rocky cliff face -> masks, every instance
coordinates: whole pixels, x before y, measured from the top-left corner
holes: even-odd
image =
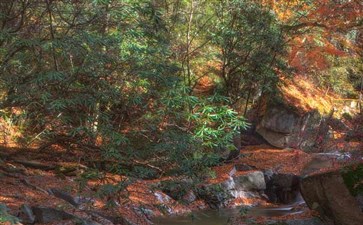
[[[272,145],[279,148],[297,148],[305,150],[310,150],[319,144],[327,134],[328,130],[327,121],[330,116],[324,116],[315,110],[309,111],[302,113],[298,113],[284,105],[277,105],[273,106],[267,107],[266,111],[257,125],[256,131],[268,142]]]
[[[262,96],[256,109],[251,116],[253,121],[256,126],[256,131],[268,142],[272,145],[279,148],[296,148],[304,150],[310,150],[315,147],[319,146],[327,134],[328,130],[328,120],[333,116],[333,105],[331,100],[335,96],[329,96],[317,87],[310,81],[302,77],[297,77],[292,80],[286,82],[280,87],[278,95],[268,95]]]

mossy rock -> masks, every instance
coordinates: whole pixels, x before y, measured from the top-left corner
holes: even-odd
[[[301,193],[308,206],[319,213],[322,219],[328,224],[351,225],[363,225],[363,214],[356,196],[360,194],[362,190],[362,183],[361,185],[363,168],[362,164],[357,165],[348,166],[343,169],[315,174],[303,178],[301,182]]]
[[[363,194],[363,165],[359,164],[361,165],[357,165],[349,166],[344,168],[341,173],[345,183],[350,192],[353,196],[357,196],[359,194]]]
[[[230,192],[230,191],[226,189],[222,182],[218,184],[208,185],[207,185],[197,189],[196,191],[199,198],[204,200],[211,208],[220,208],[226,206],[228,203],[233,197]]]

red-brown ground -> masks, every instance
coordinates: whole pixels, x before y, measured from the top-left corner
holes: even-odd
[[[1,155],[5,160],[0,163],[0,202],[6,204],[9,208],[12,214],[17,215],[22,204],[34,205],[52,207],[64,210],[80,216],[84,216],[80,210],[75,210],[71,205],[64,201],[44,192],[50,188],[55,188],[66,191],[75,196],[80,193],[83,196],[93,198],[94,202],[84,206],[89,209],[93,209],[108,215],[121,215],[137,224],[147,224],[147,221],[136,213],[134,209],[142,206],[153,211],[156,215],[160,215],[164,212],[157,207],[162,203],[158,199],[155,194],[159,192],[152,189],[153,184],[157,184],[162,180],[166,180],[175,179],[172,177],[166,177],[154,180],[140,180],[134,181],[122,192],[117,195],[97,197],[97,192],[101,184],[115,184],[129,179],[122,176],[110,174],[104,174],[96,180],[89,180],[84,188],[80,188],[80,184],[77,180],[77,173],[70,176],[65,176],[53,170],[48,171],[26,167],[15,161],[15,159],[30,160],[34,160],[46,165],[55,165],[72,166],[77,165],[78,159],[73,157],[77,154],[68,153],[60,149],[51,153],[47,152],[39,152],[34,149],[2,148]],[[215,173],[215,177],[206,181],[211,184],[223,182],[224,180],[228,179],[234,166],[238,164],[246,164],[258,170],[272,169],[276,172],[300,175],[304,168],[312,159],[312,155],[301,151],[292,149],[288,150],[275,149],[267,145],[245,147],[241,151],[241,158],[231,163],[213,168]],[[190,205],[184,205],[173,200],[169,199],[165,204],[176,213],[190,212],[190,210],[195,210],[206,207],[206,204],[200,200],[194,202]],[[239,205],[249,205],[257,202],[261,205],[269,205],[266,201],[262,199],[236,199],[232,204]],[[106,202],[111,199],[121,202],[121,206],[111,207],[107,207]],[[311,217],[312,212],[306,209],[304,213],[292,217],[297,218],[303,217],[306,218]],[[67,222],[51,223],[53,224],[72,224],[72,221]],[[248,173],[244,171],[238,171],[235,173]],[[11,168],[14,170],[9,171],[3,168]],[[267,218],[255,218],[261,221]],[[75,171],[80,174],[82,169]],[[287,219],[287,217],[278,219]]]

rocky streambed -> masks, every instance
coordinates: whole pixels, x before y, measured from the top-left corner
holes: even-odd
[[[256,217],[265,217],[270,218],[275,217],[292,216],[304,213],[304,201],[301,197],[296,199],[296,201],[290,204],[286,205],[255,206],[241,206],[233,208],[211,209],[202,210],[192,213],[181,215],[158,217],[154,218],[153,222],[158,225],[184,225],[188,224],[199,225],[218,225],[233,224],[233,219],[243,215],[247,216],[251,218]]]
[[[251,157],[248,165],[240,161],[232,166],[226,165],[215,170],[220,173],[217,179],[211,180],[207,186],[206,190],[220,190],[218,191],[209,191],[204,200],[213,210],[209,209],[180,216],[156,217],[153,222],[160,225],[172,224],[221,225],[225,224],[234,225],[252,224],[319,225],[327,224],[348,225],[363,224],[363,208],[362,195],[357,192],[362,189],[363,169],[361,152],[345,153],[335,152],[311,154],[307,155],[303,153],[290,150],[292,154],[303,154],[299,156],[291,157],[289,161],[295,163],[295,171],[287,171],[286,165],[279,164],[269,169],[265,168],[261,163],[253,163],[253,159],[260,159],[262,153],[268,150],[261,148],[247,157]],[[301,167],[299,157],[310,159]],[[283,158],[287,153],[275,153]],[[301,191],[304,197],[301,196]]]
[[[283,150],[264,145],[262,146],[246,147],[240,154],[240,158],[230,163],[213,168],[215,177],[196,187],[190,186],[191,182],[185,178],[167,177],[155,180],[133,180],[129,178],[110,174],[103,174],[101,179],[88,181],[82,184],[75,175],[83,168],[78,167],[65,175],[56,171],[70,171],[70,165],[53,165],[49,162],[41,161],[8,160],[2,162],[0,166],[1,171],[0,202],[9,209],[4,216],[10,216],[23,224],[116,224],[139,225],[152,223],[161,225],[170,224],[222,225],[265,224],[312,225],[323,224],[316,216],[331,224],[342,220],[340,216],[334,218],[330,215],[338,215],[334,199],[345,199],[355,185],[351,185],[345,193],[340,187],[337,192],[330,192],[329,186],[336,187],[336,183],[318,183],[323,180],[333,181],[333,179],[326,179],[324,174],[333,171],[340,171],[342,167],[355,165],[361,163],[361,156],[348,153],[309,154],[298,150],[288,149]],[[128,185],[124,192],[107,192],[112,186],[120,183]],[[352,203],[345,208],[359,218],[354,220],[360,225],[361,210],[351,210]],[[360,195],[356,193],[350,200],[360,207],[359,203]],[[360,173],[358,168],[358,173],[350,176],[359,186]],[[340,173],[336,173],[336,182],[341,183]],[[301,199],[300,186],[304,197],[306,202]],[[321,198],[322,193],[329,193],[333,195],[325,194],[326,198]],[[78,185],[84,185],[81,193]],[[321,178],[313,178],[323,173]],[[98,192],[102,187],[105,192]]]

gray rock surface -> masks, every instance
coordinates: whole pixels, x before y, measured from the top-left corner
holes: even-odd
[[[197,198],[195,194],[192,190],[188,191],[182,198],[182,200],[188,203],[192,203],[192,202],[196,201]]]
[[[234,183],[237,190],[251,191],[256,190],[262,190],[266,189],[266,185],[264,177],[264,174],[260,171],[251,171],[251,172],[244,174],[238,174],[238,173],[233,176]]]
[[[270,201],[274,203],[281,203],[288,204],[294,201],[295,200],[299,193],[299,184],[300,180],[299,177],[293,174],[288,174],[276,173],[270,174],[265,172],[266,188],[266,193],[269,198]]]
[[[77,219],[77,217],[71,214],[67,213],[63,211],[52,208],[46,207],[33,207],[31,208],[35,216],[35,222],[44,223],[49,223],[57,221],[73,219]]]
[[[303,197],[309,208],[318,211],[322,218],[327,224],[342,225],[363,225],[363,213],[360,208],[356,199],[351,194],[346,186],[342,177],[339,171],[332,171],[334,172],[322,173],[308,176],[303,179],[301,183],[301,192]]]
[[[325,137],[328,133],[327,118],[330,118],[330,115],[326,116],[322,116],[316,111],[312,111],[301,114],[295,112],[284,105],[272,106],[268,107],[266,112],[258,124],[256,130],[267,142],[276,147],[281,148],[300,148],[304,150],[310,150],[316,145],[320,136]]]
[[[66,192],[64,191],[53,188],[52,188],[48,190],[49,194],[54,195],[54,196],[63,200],[67,202],[77,208],[80,204],[78,198],[75,198]]]
[[[35,221],[35,215],[34,215],[32,210],[30,206],[25,204],[21,206],[19,216],[18,216],[21,220],[23,223],[28,224],[33,224]]]
[[[236,171],[247,171],[257,169],[246,164],[242,164],[244,163],[240,164],[236,164],[235,167]]]

